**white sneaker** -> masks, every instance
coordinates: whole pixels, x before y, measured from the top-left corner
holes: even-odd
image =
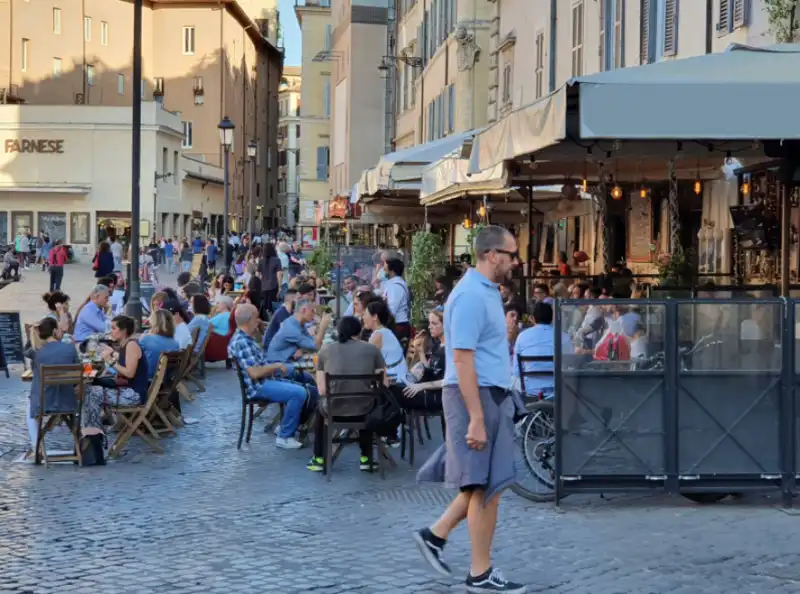
[[[300,449],[304,445],[293,437],[284,438],[280,437],[276,437],[276,446],[283,449]]]
[[[182,419],[185,426],[194,425],[199,423],[199,419],[191,417],[183,416]]]
[[[277,437],[279,435],[281,427],[279,422],[275,425],[274,429],[274,433]]]

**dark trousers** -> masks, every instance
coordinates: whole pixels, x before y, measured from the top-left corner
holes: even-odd
[[[390,387],[394,395],[400,405],[406,410],[437,413],[443,411],[442,402],[442,390],[425,390],[416,394],[410,398],[405,396],[402,392],[402,387],[395,385]]]
[[[264,292],[264,297],[263,308],[265,312],[272,313],[273,309],[272,304],[278,300],[279,287],[274,289],[266,290]]]
[[[63,278],[64,272],[63,266],[52,266],[50,269],[50,291],[60,291]]]
[[[324,457],[324,452],[326,441],[327,428],[321,415],[318,415],[314,429],[315,437],[313,447],[313,456],[321,458]],[[359,433],[360,456],[371,457],[373,434],[362,429]]]
[[[407,321],[402,323],[396,323],[394,329],[394,333],[403,348],[404,355],[408,348],[411,334],[411,326]]]

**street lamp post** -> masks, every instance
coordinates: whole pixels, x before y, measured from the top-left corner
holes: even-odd
[[[251,172],[250,180],[249,203],[248,229],[251,236],[251,244],[252,242],[252,237],[254,233],[253,206],[255,195],[255,173],[257,150],[257,145],[254,139],[248,143],[247,150],[247,157],[250,162]]]
[[[130,256],[128,275],[129,298],[126,304],[126,313],[135,320],[137,326],[141,323],[142,307],[139,277],[140,217],[141,138],[142,69],[142,24],[143,0],[135,0],[134,4],[133,25],[133,54],[132,75],[133,79],[132,100],[132,149],[131,172],[131,233]]]
[[[233,143],[235,124],[225,115],[218,127],[220,135],[220,140],[224,153],[224,212],[223,239],[224,243],[223,250],[223,259],[226,272],[229,265],[228,257],[229,245],[229,208],[230,192],[229,169],[229,156],[231,147]]]

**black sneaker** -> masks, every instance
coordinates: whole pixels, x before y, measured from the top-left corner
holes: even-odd
[[[378,471],[381,469],[378,463],[370,460],[367,456],[361,456],[359,462],[360,466],[360,470],[365,472]]]
[[[444,545],[446,542],[441,539],[437,539],[430,530],[426,528],[413,533],[412,537],[417,544],[423,556],[426,560],[436,572],[444,576],[449,577],[453,575],[448,565],[443,561],[442,556]],[[434,540],[438,540],[438,545]]]
[[[527,590],[526,586],[506,580],[500,571],[491,567],[487,572],[480,576],[474,577],[470,574],[466,580],[466,588],[468,593],[473,594],[498,593],[513,594],[525,594]]]
[[[325,468],[324,458],[320,457],[312,457],[307,464],[307,470],[314,472],[324,472]]]

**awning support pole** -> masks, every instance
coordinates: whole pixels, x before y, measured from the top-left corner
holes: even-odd
[[[784,184],[780,184],[781,200],[781,250],[780,254],[781,260],[781,297],[790,297],[790,276],[791,244],[791,187]]]
[[[595,241],[595,245],[602,244],[602,271],[607,274],[610,270],[610,248],[608,240],[607,189],[604,162],[598,162],[598,184],[595,191],[595,197],[598,208],[597,236]],[[597,256],[597,249],[595,249],[595,256]]]
[[[678,196],[678,183],[675,158],[669,160],[668,170],[669,188],[669,197],[668,204],[670,231],[670,240],[669,247],[671,258],[683,250],[680,240],[681,228],[680,214]]]

